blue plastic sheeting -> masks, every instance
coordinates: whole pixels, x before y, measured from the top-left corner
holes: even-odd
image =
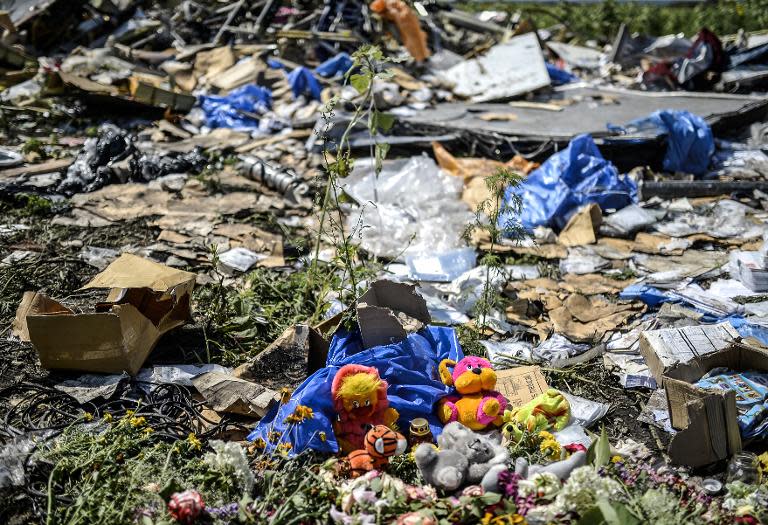
[[[654,113],[648,117],[631,122],[628,127],[640,130],[654,129],[659,132],[667,135],[667,149],[663,162],[663,168],[670,172],[682,172],[700,175],[707,173],[711,158],[715,151],[713,134],[708,124],[700,117],[688,111],[661,110]]]
[[[319,83],[310,70],[302,66],[296,68],[289,73],[287,79],[290,85],[294,99],[306,94],[317,100],[321,99],[321,88]]]
[[[566,149],[553,155],[541,166],[516,187],[510,186],[505,193],[505,203],[511,205],[513,195],[518,195],[522,202],[522,208],[519,218],[510,212],[501,214],[499,221],[500,228],[518,219],[525,229],[531,230],[537,226],[549,226],[559,230],[563,228],[572,214],[580,207],[589,203],[597,203],[603,210],[620,209],[637,201],[637,183],[624,175],[620,175],[612,163],[603,158],[590,135],[579,135],[572,140]]]
[[[400,343],[364,349],[358,332],[342,332],[334,336],[330,346],[326,367],[314,373],[296,389],[288,403],[273,408],[248,437],[251,441],[261,437],[271,449],[281,443],[292,443],[291,453],[298,453],[308,449],[330,453],[338,452],[338,445],[332,429],[332,422],[335,417],[331,392],[332,381],[339,368],[347,364],[357,364],[376,367],[381,377],[387,381],[389,405],[400,413],[399,426],[406,429],[411,419],[419,417],[426,418],[435,437],[440,434],[442,427],[433,410],[434,404],[452,390],[439,380],[438,365],[442,359],[452,359],[458,362],[463,356],[455,331],[447,327],[428,326],[416,334],[412,334]],[[284,421],[299,405],[309,406],[314,410],[314,416],[300,424],[285,425]],[[270,443],[268,436],[271,431],[279,432],[282,436],[279,442]]]
[[[700,319],[704,324],[728,322],[733,326],[742,337],[753,337],[768,347],[768,327],[749,322],[749,320],[740,315],[716,316],[709,312],[698,308],[696,304],[687,301],[683,298],[647,285],[629,285],[619,294],[620,298],[626,300],[640,300],[653,309],[665,302],[674,303],[681,303],[705,315]]]
[[[666,293],[654,287],[638,284],[634,284],[628,286],[620,292],[619,297],[624,300],[638,300],[643,302],[652,308],[667,302],[675,302]]]
[[[550,63],[546,63],[546,67],[552,84],[554,86],[559,86],[580,80],[578,77]]]
[[[249,84],[234,90],[225,96],[201,96],[199,100],[206,117],[206,125],[212,128],[255,129],[259,128],[259,119],[241,114],[243,110],[249,113],[258,113],[270,108],[272,101],[271,90],[253,84]]]
[[[333,77],[347,73],[348,70],[352,68],[353,64],[352,58],[346,52],[342,52],[325,61],[315,68],[315,72],[319,75],[325,77]]]

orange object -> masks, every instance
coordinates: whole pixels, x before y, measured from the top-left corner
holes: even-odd
[[[366,433],[364,445],[364,449],[355,450],[348,455],[350,477],[356,478],[374,469],[379,470],[387,465],[390,457],[401,454],[406,451],[407,443],[405,437],[401,434],[392,430],[384,425],[377,425]]]
[[[406,48],[414,59],[419,62],[424,60],[430,56],[430,52],[427,46],[427,34],[420,28],[419,20],[415,12],[402,0],[374,0],[370,5],[371,10],[376,13],[386,20],[393,22],[396,26],[400,35],[401,42]]]

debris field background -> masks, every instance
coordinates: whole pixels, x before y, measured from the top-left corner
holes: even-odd
[[[768,4],[756,1],[661,7],[607,2],[597,4],[301,1],[129,1],[8,0],[0,5],[0,356],[0,523],[638,523],[765,522],[768,518],[768,271],[766,251],[768,208]],[[528,497],[466,483],[460,490],[431,493],[410,449],[381,475],[350,479],[342,455],[300,449],[287,438],[301,423],[272,438],[278,419],[318,373],[339,368],[333,360],[357,329],[365,349],[404,344],[429,326],[455,333],[453,350],[488,359],[498,375],[497,389],[511,399],[524,389],[510,370],[544,379],[520,404],[556,388],[567,399],[571,417],[566,435],[554,432],[560,457],[548,457],[540,437],[504,444],[511,473],[517,456],[546,465],[573,457],[566,444],[589,448],[589,477],[547,488],[531,473]],[[754,373],[748,416],[732,386],[706,398],[695,386],[714,367]],[[743,446],[758,478],[733,472]],[[374,282],[414,283],[385,300]],[[567,494],[588,491],[588,504]],[[408,437],[410,421],[401,419],[399,431]],[[617,500],[611,514],[600,502]]]

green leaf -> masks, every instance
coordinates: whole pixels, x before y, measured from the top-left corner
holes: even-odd
[[[607,436],[604,425],[603,424],[601,431],[600,437],[591,444],[588,450],[587,459],[589,463],[596,467],[600,467],[608,464],[610,460],[610,443]]]
[[[356,89],[360,94],[364,94],[368,89],[371,79],[369,75],[361,74],[354,74],[350,76],[350,85]]]
[[[380,173],[383,165],[383,162],[390,148],[390,145],[385,143],[377,143],[374,150],[375,160],[375,171],[377,174]]]
[[[501,494],[495,493],[486,493],[479,497],[479,500],[485,505],[493,505],[497,503],[501,500]]]
[[[175,478],[170,479],[158,493],[161,497],[166,502],[170,500],[171,495],[177,492],[183,492],[184,488]]]
[[[639,525],[643,522],[638,518],[624,505],[620,503],[612,503],[606,499],[602,499],[597,501],[595,506],[582,515],[581,519],[578,521],[578,525]]]
[[[384,113],[377,111],[372,112],[373,126],[375,129],[379,129],[384,132],[389,131],[395,123],[395,116],[388,113]]]

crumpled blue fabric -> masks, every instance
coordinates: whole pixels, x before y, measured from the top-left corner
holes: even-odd
[[[318,81],[310,70],[303,66],[301,66],[294,69],[288,74],[287,79],[292,91],[294,100],[305,94],[309,94],[313,99],[320,100],[321,96],[321,88]]]
[[[335,56],[330,58],[323,62],[314,69],[316,73],[324,77],[333,77],[345,74],[353,65],[353,61],[349,54],[345,52],[340,52]]]
[[[558,86],[578,81],[579,79],[578,77],[564,70],[559,68],[553,64],[547,62],[546,65],[547,71],[549,75],[552,86]]]
[[[625,175],[620,175],[614,165],[603,157],[590,135],[584,134],[574,138],[565,149],[553,155],[517,186],[511,186],[505,190],[505,204],[512,209],[513,195],[518,195],[522,202],[522,208],[518,218],[512,211],[503,211],[499,218],[499,226],[502,227],[518,219],[523,227],[530,230],[538,226],[549,226],[559,230],[563,228],[572,214],[585,204],[596,203],[604,210],[619,209],[637,201],[637,184],[630,178]]]
[[[272,101],[272,94],[270,89],[253,84],[248,84],[232,91],[226,96],[201,95],[199,99],[200,105],[204,112],[207,126],[213,128],[222,127],[236,129],[257,129],[259,125],[259,119],[242,114],[243,111],[257,114],[270,108]]]
[[[388,397],[390,406],[399,411],[399,427],[407,430],[410,420],[417,417],[426,418],[435,437],[441,433],[442,426],[434,413],[433,407],[438,400],[450,393],[451,389],[442,383],[439,376],[438,367],[442,359],[460,360],[463,356],[455,330],[449,327],[427,326],[418,333],[410,334],[403,342],[364,349],[359,332],[342,331],[333,337],[325,367],[312,374],[296,389],[287,403],[274,407],[248,436],[249,440],[263,439],[271,452],[278,444],[291,443],[291,453],[299,453],[308,449],[329,453],[337,453],[338,445],[332,427],[335,413],[331,396],[332,381],[339,368],[347,364],[357,364],[376,367],[381,377],[388,382]],[[285,419],[294,412],[298,404],[313,408],[314,416],[302,423],[286,424]],[[279,441],[270,442],[269,437],[272,432],[280,433]]]
[[[654,129],[660,133],[667,135],[667,148],[663,162],[663,168],[670,172],[684,172],[696,175],[704,175],[708,170],[710,160],[715,150],[714,139],[711,129],[704,119],[688,111],[662,110],[653,113],[648,117],[631,122],[626,128],[643,131],[644,130]]]

